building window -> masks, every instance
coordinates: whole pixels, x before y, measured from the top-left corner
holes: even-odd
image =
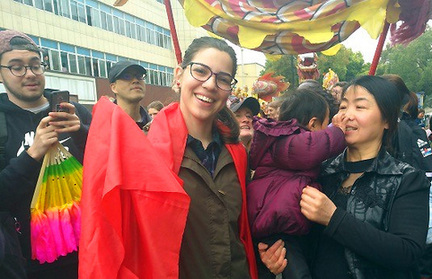
[[[68,60],[69,61],[67,52],[63,51],[61,53],[61,65],[62,65],[61,69],[63,72],[64,68],[67,70],[69,69],[69,64]]]
[[[50,0],[44,0],[44,10],[51,12],[53,12],[52,1]]]
[[[126,36],[130,38],[133,38],[132,33],[132,26],[131,28],[132,23],[128,21],[125,22],[126,30]]]
[[[83,4],[79,3],[77,3],[78,16],[78,20],[83,23],[86,23],[86,19],[85,8]]]
[[[77,58],[75,54],[68,53],[70,54],[68,54],[69,64],[69,68],[71,73],[78,73],[77,60]]]
[[[59,5],[58,0],[53,0],[53,4],[54,12],[56,15],[59,15]]]
[[[86,74],[91,76],[92,74],[92,65],[91,58],[89,57],[85,57],[85,64],[86,70]]]
[[[106,64],[107,63],[103,60],[98,60],[99,65],[100,77],[107,77]]]
[[[125,35],[125,24],[124,19],[119,18],[115,16],[113,17],[114,25],[114,32],[118,34]]]
[[[15,0],[13,1],[33,6],[39,9],[51,12],[61,16],[69,18],[93,26],[99,27],[106,30],[164,48],[171,49],[171,36],[169,30],[128,14],[116,9],[111,8],[110,6],[94,0]],[[163,3],[163,0],[157,0],[158,2]]]
[[[99,73],[99,69],[98,60],[94,58],[92,59],[93,75],[94,77],[98,77],[100,76]]]
[[[87,12],[87,24],[91,26],[102,27],[101,23],[99,10],[96,9],[89,6],[86,6]]]
[[[43,61],[48,65],[48,70],[78,74],[106,78],[113,64],[121,60],[127,60],[127,58],[114,55],[84,48],[57,42],[47,39],[37,37],[33,37],[33,39],[40,47]],[[152,64],[146,62],[133,60],[134,62],[143,66],[148,72],[146,79],[146,83],[162,86],[170,86],[172,85],[174,69],[165,66]]]
[[[107,23],[107,28],[106,30],[110,31],[114,31],[113,26],[113,16],[109,14],[106,15],[107,21],[106,19]]]
[[[78,21],[78,10],[77,3],[75,1],[71,1],[70,4],[71,9],[72,19]]]
[[[147,36],[147,32],[145,27],[143,26],[139,26],[139,32],[141,37],[141,41],[146,41]]]
[[[86,75],[85,58],[84,56],[77,56],[78,64],[78,73],[84,75]]]
[[[133,39],[137,39],[136,32],[136,25],[133,23],[131,23],[131,28],[130,26],[131,30],[131,36]]]
[[[35,2],[35,7],[42,10],[44,9],[43,5],[43,1],[45,0],[34,0]]]
[[[70,5],[69,0],[60,0],[60,15],[61,15],[65,17],[70,18],[71,16],[70,9]]]
[[[52,70],[56,71],[60,71],[61,70],[61,66],[60,53],[59,51],[50,49],[49,52],[49,60],[51,60]]]

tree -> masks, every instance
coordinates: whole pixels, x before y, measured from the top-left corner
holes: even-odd
[[[273,72],[277,75],[281,75],[285,77],[285,81],[291,82],[290,88],[296,88],[298,85],[298,78],[296,66],[297,62],[297,56],[293,55],[284,55],[278,59],[274,61],[267,59],[265,66],[265,70],[260,73],[262,75],[269,72]]]
[[[359,52],[354,52],[342,45],[341,48],[336,55],[332,56],[326,56],[322,54],[319,54],[318,66],[320,73],[324,74],[330,68],[336,73],[337,73],[340,81],[350,81],[363,74],[365,69],[364,68],[364,60],[362,54]]]
[[[395,46],[387,45],[385,50],[383,51],[377,71],[377,75],[386,74],[397,74],[403,79],[409,89],[415,92],[425,91],[425,98],[424,102],[425,106],[432,106],[432,49],[431,45],[432,39],[432,31],[429,27],[424,34],[406,46]]]
[[[327,56],[320,53],[318,55],[318,68],[321,75],[320,82],[322,82],[323,75],[328,72],[329,67],[336,73],[337,73],[340,81],[349,81],[361,75],[367,74],[369,68],[369,64],[365,64],[362,54],[359,52],[354,53],[351,49],[347,49],[345,46],[341,46],[341,48],[337,54],[333,56]],[[296,88],[298,85],[298,78],[296,66],[297,64],[297,55],[283,55],[280,59],[273,61],[267,59],[265,69],[261,74],[261,75],[268,72],[275,72],[276,75],[281,75],[285,77],[285,81],[291,82],[290,88]]]

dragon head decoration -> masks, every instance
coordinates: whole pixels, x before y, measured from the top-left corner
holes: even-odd
[[[323,87],[327,89],[327,90],[331,90],[338,81],[339,83],[339,79],[337,74],[330,68],[329,67],[329,71],[324,75],[323,80]]]
[[[308,79],[318,80],[320,76],[318,69],[317,63],[318,57],[316,53],[308,53],[306,54],[298,55],[297,62],[297,71],[299,78],[299,84]]]
[[[254,82],[253,87],[253,92],[258,95],[259,98],[267,102],[271,101],[273,97],[279,96],[279,93],[285,90],[290,86],[290,82],[283,82],[284,76],[273,76],[275,72],[269,72],[260,77]]]

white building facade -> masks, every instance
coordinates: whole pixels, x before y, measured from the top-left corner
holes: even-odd
[[[43,58],[49,69],[46,73],[47,83],[46,87],[51,88],[68,89],[72,94],[76,94],[82,103],[94,104],[102,93],[98,92],[97,80],[106,79],[111,66],[118,61],[125,60],[130,60],[140,64],[147,69],[146,83],[162,89],[171,87],[175,68],[177,64],[173,47],[165,6],[162,0],[129,0],[123,7],[113,7],[114,0],[0,0],[0,29],[13,29],[28,34],[42,49]],[[204,30],[191,27],[184,16],[183,9],[176,0],[171,2],[173,9],[177,31],[182,52],[194,38],[206,35]]]

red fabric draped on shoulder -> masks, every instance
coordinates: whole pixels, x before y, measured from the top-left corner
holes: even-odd
[[[125,278],[129,279],[148,278],[178,278],[178,265],[181,242],[186,222],[190,199],[184,191],[181,180],[166,164],[159,153],[151,144],[133,120],[118,106],[103,98],[95,106],[87,143],[84,162],[84,176],[81,206],[82,210],[82,227],[79,256],[79,275],[80,279],[91,278]]]

